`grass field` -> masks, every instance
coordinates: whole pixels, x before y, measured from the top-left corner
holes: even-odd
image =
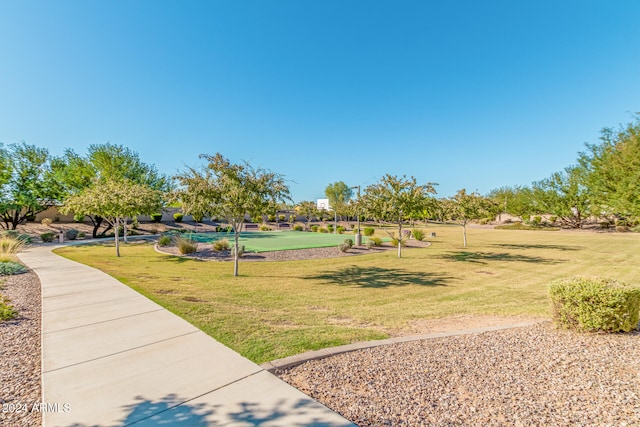
[[[525,315],[544,316],[548,314],[547,290],[551,280],[574,275],[600,275],[640,285],[640,235],[570,232],[513,231],[472,228],[468,230],[469,246],[463,249],[461,227],[439,226],[425,229],[438,232],[430,247],[403,250],[403,259],[397,259],[395,251],[332,259],[270,263],[245,262],[240,270],[242,275],[234,279],[227,263],[197,261],[159,254],[150,245],[130,244],[122,248],[123,257],[115,258],[112,246],[79,246],[60,249],[56,253],[103,270],[192,323],[221,342],[258,363],[306,351],[353,342],[387,337],[391,332],[408,328],[412,321],[461,314]]]
[[[341,243],[347,238],[353,238],[353,235],[349,234],[314,233],[291,231],[259,232],[240,232],[239,245],[245,245],[246,252],[260,252],[282,250],[301,249],[317,247],[327,247],[336,246]],[[217,233],[210,232],[206,233],[199,233],[187,234],[184,236],[200,242],[211,242],[219,239],[226,238],[233,244],[233,233]]]

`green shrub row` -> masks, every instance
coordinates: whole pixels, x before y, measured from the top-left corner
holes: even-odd
[[[551,303],[552,319],[561,327],[585,331],[628,332],[637,328],[640,314],[640,288],[609,279],[603,278],[575,277],[556,281],[551,284],[549,292]]]

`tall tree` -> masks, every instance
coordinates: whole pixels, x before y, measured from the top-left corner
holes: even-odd
[[[533,197],[531,189],[527,187],[516,186],[512,187],[502,187],[492,190],[487,196],[487,198],[493,201],[498,213],[502,212],[519,217],[524,221],[528,219],[535,211],[533,203]]]
[[[448,210],[450,219],[458,223],[463,228],[463,246],[467,247],[467,226],[469,222],[487,217],[490,211],[489,201],[476,192],[467,193],[466,189],[460,189],[457,194],[449,199],[448,204],[449,208]]]
[[[8,149],[0,148],[0,154],[2,158],[0,162],[0,218],[3,222],[0,227],[15,229],[28,218],[57,204],[61,196],[60,187],[52,174],[49,152],[45,149],[24,143],[18,144],[11,144]]]
[[[588,171],[580,166],[567,167],[564,171],[554,173],[551,177],[533,184],[532,195],[535,208],[539,214],[551,214],[557,216],[562,223],[573,228],[581,228],[590,216],[599,214],[597,207],[593,202],[593,195],[588,185]]]
[[[115,230],[115,239],[116,255],[120,257],[119,238],[119,225],[122,220],[128,217],[156,212],[162,207],[162,192],[151,188],[145,185],[138,184],[126,179],[115,180],[103,179],[95,181],[93,185],[76,194],[69,197],[61,209],[63,213],[71,213],[98,216],[109,222]]]
[[[207,166],[201,170],[190,168],[185,172],[175,177],[181,187],[174,193],[176,198],[182,200],[189,200],[188,204],[183,204],[183,209],[186,214],[192,214],[192,209],[217,215],[225,219],[228,224],[232,226],[234,233],[234,276],[238,276],[239,244],[240,231],[246,215],[253,216],[267,210],[274,200],[283,201],[289,198],[289,190],[282,175],[262,169],[256,169],[247,163],[233,164],[218,153],[212,156],[204,154],[200,156],[208,161]]]
[[[417,212],[421,212],[428,205],[430,194],[436,193],[433,183],[418,185],[414,176],[407,178],[405,174],[401,177],[385,174],[378,183],[370,185],[365,189],[364,194],[361,198],[362,205],[369,216],[384,221],[392,222],[398,225],[398,257],[401,258],[402,234],[402,225],[405,220],[415,216]]]
[[[353,195],[353,190],[342,181],[338,181],[328,185],[325,189],[325,195],[329,200],[329,205],[333,208],[336,221],[338,216],[348,215],[349,211],[349,202]],[[337,223],[335,229],[337,234]]]
[[[625,217],[640,217],[640,116],[636,116],[635,121],[631,122],[615,131],[609,128],[602,129],[600,144],[587,145],[588,151],[580,154],[579,162],[588,172],[588,184],[594,198],[594,202],[598,204],[606,214],[613,214]]]
[[[153,189],[164,192],[168,191],[170,187],[170,180],[165,176],[159,173],[154,166],[144,163],[137,153],[125,147],[108,143],[106,144],[94,144],[89,146],[86,157],[80,156],[72,150],[66,150],[62,157],[54,159],[53,166],[58,182],[63,186],[65,198],[80,193],[97,182],[103,180],[126,180]],[[99,229],[103,223],[103,217],[93,214],[86,215],[93,224],[92,234],[94,238],[98,236]],[[107,227],[100,233],[104,235],[113,225],[107,221]]]

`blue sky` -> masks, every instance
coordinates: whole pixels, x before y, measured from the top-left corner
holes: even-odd
[[[601,128],[629,122],[640,107],[640,2],[634,0],[570,1],[302,1],[141,1],[0,1],[0,142],[7,144],[22,141],[47,148],[56,156],[68,147],[83,155],[90,144],[112,142],[136,150],[143,160],[169,175],[199,163],[198,154],[220,152],[234,162],[244,160],[286,175],[295,201],[322,197],[326,185],[339,179],[353,186],[375,183],[384,173],[413,175],[421,182],[438,182],[438,195],[446,198],[462,187],[484,193],[504,185],[528,185],[574,163],[585,142],[597,142]]]

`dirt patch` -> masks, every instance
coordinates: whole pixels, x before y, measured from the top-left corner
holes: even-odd
[[[496,326],[504,326],[521,323],[530,322],[540,322],[548,319],[540,317],[524,316],[501,316],[479,315],[458,315],[435,319],[428,319],[418,320],[410,323],[407,328],[390,331],[391,335],[396,336],[406,336],[437,333],[442,333]]]

